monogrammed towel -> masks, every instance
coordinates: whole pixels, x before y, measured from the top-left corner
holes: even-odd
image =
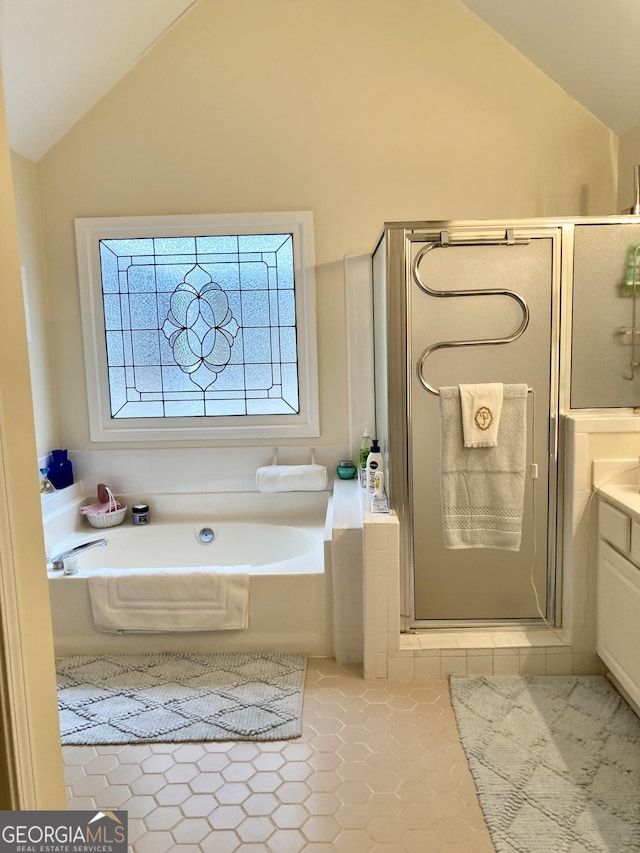
[[[498,431],[503,402],[503,383],[486,383],[484,384],[473,384],[459,385],[461,410],[464,441],[464,446],[476,448],[493,447],[497,446]]]

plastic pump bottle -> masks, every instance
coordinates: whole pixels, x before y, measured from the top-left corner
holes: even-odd
[[[378,470],[382,470],[383,466],[383,459],[377,439],[374,438],[370,453],[367,458],[366,477],[366,492],[372,495],[375,493],[375,475]]]
[[[368,433],[368,429],[365,429],[361,440],[360,451],[360,465],[362,468],[366,468],[367,458],[371,449],[372,440]]]
[[[363,488],[366,488],[366,471],[367,461],[371,448],[372,440],[368,433],[368,428],[365,428],[361,441],[359,457],[360,469],[360,481]]]

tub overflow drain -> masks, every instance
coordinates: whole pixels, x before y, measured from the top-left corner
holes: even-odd
[[[214,531],[208,527],[204,527],[199,531],[198,536],[199,540],[203,543],[209,543],[213,541],[215,537]]]

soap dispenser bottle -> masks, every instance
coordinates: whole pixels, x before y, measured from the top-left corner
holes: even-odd
[[[48,460],[48,468],[47,477],[56,489],[62,489],[72,485],[74,481],[72,464],[68,456],[68,451],[61,449],[52,450]]]
[[[375,492],[375,476],[377,471],[383,469],[383,459],[377,439],[374,439],[370,452],[367,458],[366,479],[366,489],[367,493],[373,495]]]

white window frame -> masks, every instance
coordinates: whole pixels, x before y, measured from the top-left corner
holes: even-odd
[[[75,227],[90,433],[90,439],[95,442],[152,440],[161,441],[298,438],[319,436],[319,420],[313,215],[309,210],[247,214],[216,214],[165,216],[80,218],[75,220]],[[289,233],[293,234],[298,370],[300,410],[298,414],[215,416],[130,419],[111,417],[99,244],[101,240],[140,237],[201,236]]]

